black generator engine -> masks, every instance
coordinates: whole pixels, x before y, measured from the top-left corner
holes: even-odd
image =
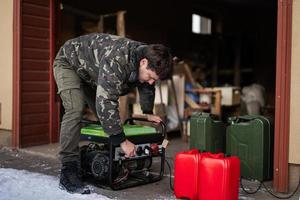
[[[81,159],[81,165],[82,171],[84,176],[93,176],[96,180],[103,181],[108,180],[109,172],[109,152],[107,148],[106,151],[103,147],[95,143],[91,143],[88,145],[82,146],[80,151]]]
[[[121,189],[144,184],[150,183],[161,180],[164,170],[165,150],[161,145],[165,136],[165,126],[162,122],[160,125],[161,129],[161,133],[145,134],[126,135],[128,139],[134,143],[136,147],[136,155],[133,157],[127,158],[120,147],[120,146],[113,146],[108,137],[99,137],[94,134],[81,134],[81,138],[92,142],[87,145],[80,147],[81,162],[81,166],[83,177],[90,178],[100,186],[106,188],[107,186],[115,190]],[[153,159],[159,160],[159,170],[155,172],[152,169]],[[144,119],[136,118],[131,118],[124,123],[135,121],[133,120],[145,121]]]

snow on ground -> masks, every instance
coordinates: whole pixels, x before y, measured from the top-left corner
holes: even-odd
[[[93,193],[88,195],[75,194],[71,194],[58,188],[58,183],[59,181],[57,177],[50,176],[37,173],[33,173],[28,171],[23,170],[19,170],[7,168],[0,168],[0,200],[71,200],[89,200],[93,199],[102,200],[106,200],[110,199],[105,196]]]

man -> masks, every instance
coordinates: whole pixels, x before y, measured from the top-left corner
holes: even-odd
[[[60,188],[64,189],[72,193],[79,193],[83,194],[90,193],[89,189],[83,186],[79,176],[80,167],[79,163],[79,149],[78,145],[80,137],[80,122],[85,103],[96,112],[105,132],[109,135],[114,145],[120,145],[126,156],[130,157],[135,155],[135,145],[127,140],[123,131],[119,114],[119,97],[128,93],[131,88],[137,87],[140,95],[141,108],[147,116],[148,120],[159,123],[161,119],[152,113],[153,108],[155,91],[154,84],[156,80],[163,80],[169,77],[172,73],[172,57],[168,48],[159,44],[146,45],[140,42],[134,41],[129,39],[107,34],[89,34],[67,41],[60,49],[54,61],[54,75],[65,111],[61,124],[60,139],[60,157],[62,165],[60,180]]]

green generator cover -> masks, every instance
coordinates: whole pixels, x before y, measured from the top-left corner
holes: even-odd
[[[253,179],[261,181],[270,180],[272,176],[272,165],[273,161],[271,161],[271,137],[270,124],[268,119],[262,116],[250,115],[244,116],[229,118],[228,122],[230,123],[226,131],[227,132],[226,139],[226,153],[230,155],[234,155],[239,157],[241,162],[241,177],[248,179]]]
[[[191,116],[190,123],[190,149],[194,149],[195,148],[200,150],[201,151],[205,151],[214,153],[225,152],[225,134],[226,130],[225,125],[222,121],[212,119],[211,115],[208,113],[200,112],[196,112]]]
[[[154,134],[156,133],[156,129],[154,127],[138,125],[129,125],[127,124],[123,126],[123,129],[126,136],[132,136],[145,135]],[[104,132],[103,128],[100,125],[92,124],[85,127],[81,128],[81,134],[84,135],[96,136],[100,137],[104,137],[108,138],[108,135]]]

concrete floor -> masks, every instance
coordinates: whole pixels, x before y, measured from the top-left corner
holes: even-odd
[[[54,176],[58,176],[60,171],[60,165],[57,158],[59,148],[58,144],[51,144],[49,145],[45,145],[26,148],[18,150],[12,150],[6,147],[0,147],[0,167],[5,168],[25,169],[29,171],[42,173]],[[106,190],[91,185],[93,192],[101,194],[114,199],[127,199],[134,200],[147,199],[151,200],[158,199],[176,199],[169,185],[169,171],[166,166],[164,179],[155,183],[127,189],[119,191]],[[188,149],[188,144],[183,142],[179,137],[169,138],[169,144],[166,151],[166,155],[173,170],[173,158],[175,157],[176,153]],[[244,199],[249,200],[258,199],[265,200],[276,199],[266,192],[265,188],[261,188],[256,194],[247,194],[240,189],[239,199]],[[251,191],[257,187],[258,183],[255,182],[243,181],[244,186],[246,189]],[[299,200],[300,191],[298,189],[298,193],[290,199]],[[267,182],[266,185],[271,189],[271,182]],[[286,194],[277,194],[281,196]]]

